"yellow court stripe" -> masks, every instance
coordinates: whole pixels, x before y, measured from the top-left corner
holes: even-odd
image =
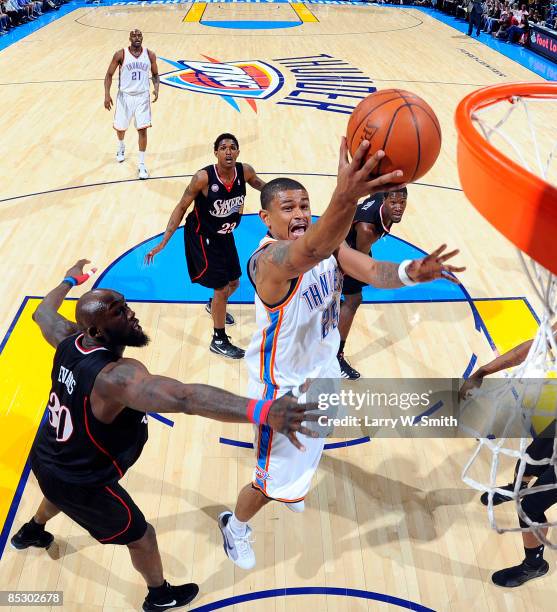
[[[50,386],[50,375],[54,353],[54,349],[44,340],[38,327],[32,320],[32,315],[41,299],[31,297],[25,305],[0,356],[0,396],[4,400],[0,406],[0,527],[3,526],[27,460],[30,449],[47,403]],[[67,318],[74,319],[76,301],[65,301],[59,312]]]
[[[534,337],[539,327],[537,322],[524,300],[518,299],[514,300],[499,300],[474,302],[500,354],[506,352],[521,343]],[[532,425],[535,431],[539,433],[545,429],[554,419],[555,401],[555,391],[553,387],[548,387],[542,393],[540,398],[531,404],[530,408],[536,408],[536,414],[532,419]],[[528,408],[528,403],[524,404]]]
[[[499,353],[504,353],[521,343],[534,337],[538,328],[538,324],[524,300],[519,299],[511,300],[481,300],[474,303]]]
[[[202,16],[206,8],[207,5],[204,1],[199,3],[194,3],[184,17],[182,22],[200,22]]]
[[[318,22],[320,21],[317,18],[310,10],[307,6],[301,3],[292,3],[291,6],[303,23]]]

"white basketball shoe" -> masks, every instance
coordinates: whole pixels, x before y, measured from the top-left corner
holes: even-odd
[[[147,170],[145,164],[139,164],[138,168],[138,172],[139,178],[144,180],[149,178],[149,175]]]
[[[244,536],[238,537],[233,533],[228,524],[229,520],[232,515],[231,511],[224,511],[218,517],[218,524],[223,537],[223,544],[226,555],[239,567],[246,570],[252,569],[255,565],[256,560],[254,552],[250,544],[254,541],[250,537],[252,533],[252,529],[248,526]]]

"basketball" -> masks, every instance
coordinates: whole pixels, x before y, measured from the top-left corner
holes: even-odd
[[[399,169],[404,172],[398,183],[409,183],[417,180],[429,171],[437,159],[441,146],[441,131],[439,122],[432,108],[421,98],[410,92],[397,89],[387,89],[373,93],[360,102],[352,113],[348,123],[347,134],[347,143],[352,157],[361,143],[366,138],[370,143],[368,157],[380,149],[384,150],[385,156],[372,173],[373,177]]]

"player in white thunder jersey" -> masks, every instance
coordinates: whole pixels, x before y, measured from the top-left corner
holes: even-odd
[[[109,111],[112,107],[113,103],[110,92],[114,72],[119,68],[119,83],[114,120],[114,128],[117,133],[119,145],[116,157],[118,162],[123,162],[125,158],[125,146],[124,141],[125,133],[133,118],[138,131],[139,147],[139,158],[138,173],[140,179],[147,179],[149,175],[145,165],[145,153],[147,145],[147,128],[151,126],[151,111],[149,79],[151,73],[154,89],[153,103],[158,99],[159,85],[159,78],[155,52],[142,47],[142,32],[136,29],[130,32],[130,46],[115,53],[107,71],[104,82],[105,90],[104,106]]]
[[[396,171],[370,180],[370,174],[384,154],[382,150],[365,160],[369,142],[364,140],[350,163],[345,137],[341,145],[337,185],[329,205],[319,220],[313,225],[307,190],[299,182],[286,178],[275,179],[266,184],[261,193],[261,218],[269,232],[248,262],[248,272],[256,290],[256,331],[245,356],[249,370],[249,390],[265,401],[292,391],[296,395],[305,388],[306,379],[331,377],[340,378],[340,370],[336,357],[340,341],[338,322],[342,273],[379,288],[393,288],[444,278],[458,282],[450,273],[465,270],[444,264],[459,251],[444,254],[445,244],[423,259],[397,263],[378,261],[347,246],[344,242],[356,210],[358,199],[363,196],[402,187],[391,183],[403,173]],[[298,512],[304,509],[304,501],[324,447],[324,438],[299,437],[306,450],[302,452],[292,446],[286,438],[264,426],[256,430],[256,463],[253,480],[241,490],[234,513],[225,510],[218,518],[226,553],[240,568],[249,569],[255,565],[255,556],[250,544],[251,530],[247,523],[260,509],[272,500],[286,502],[289,508]]]

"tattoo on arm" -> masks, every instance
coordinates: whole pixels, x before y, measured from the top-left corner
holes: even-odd
[[[250,186],[259,191],[261,191],[266,184],[265,182],[256,175],[249,181]]]
[[[261,262],[269,263],[277,266],[288,265],[289,261],[289,254],[290,244],[286,241],[280,241],[270,245],[270,246],[265,249],[259,258]]]
[[[258,177],[253,167],[248,164],[243,163],[244,170],[244,174],[246,182],[253,188],[259,191],[262,190],[266,183],[265,181]]]
[[[145,412],[155,410],[159,412],[193,414],[225,422],[248,422],[246,411],[248,400],[218,388],[199,384],[185,384],[177,380],[163,376],[151,375],[142,363],[129,359],[123,359],[107,373],[99,376],[95,385],[95,392],[108,401],[118,403]]]
[[[165,231],[165,233],[169,233],[173,234],[179,226],[181,219],[175,219],[174,215],[172,215],[168,222],[167,227]]]
[[[50,292],[39,305],[33,314],[33,319],[40,328],[43,335],[47,342],[56,348],[61,341],[80,330],[76,323],[70,321],[58,313],[59,308],[70,288],[66,283],[62,283]]]
[[[402,286],[398,273],[398,264],[390,262],[380,262],[376,261],[376,272],[375,277],[371,284],[378,288],[396,288]]]

